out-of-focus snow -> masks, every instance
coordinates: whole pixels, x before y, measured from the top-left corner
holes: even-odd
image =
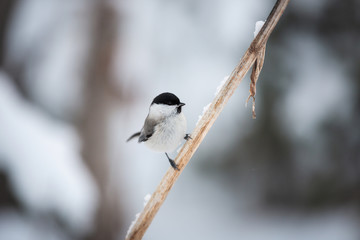
[[[305,13],[312,17],[316,17],[320,16],[323,12],[326,1],[327,2],[329,1],[325,0],[319,0],[315,1],[311,0],[302,0],[300,1],[294,1],[291,3],[292,7],[298,11]]]
[[[146,234],[153,239],[170,239],[174,240],[191,239],[223,239],[226,235],[226,239],[269,240],[297,240],[310,239],[333,240],[357,240],[359,235],[359,229],[355,209],[335,209],[309,214],[299,212],[283,211],[267,211],[258,207],[256,198],[248,188],[244,182],[239,182],[239,186],[245,194],[235,196],[224,191],[224,183],[221,178],[214,176],[207,178],[187,173],[190,171],[184,171],[181,180],[177,182],[175,191],[171,192],[161,210],[154,219]],[[181,226],[188,229],[180,234],[174,234],[170,231],[164,231],[164,229],[172,229],[176,221],[176,226]],[[176,216],[173,221],[169,221],[170,216]],[[193,193],[197,194],[190,194],[189,185]],[[215,190],[217,194],[213,194]]]
[[[90,21],[86,21],[89,17],[88,9],[93,5],[88,2],[83,0],[74,0],[71,4],[61,1],[48,1],[28,0],[19,2],[15,10],[7,41],[7,46],[8,56],[7,60],[8,64],[21,64],[24,68],[24,82],[30,96],[35,102],[43,107],[56,116],[63,118],[70,118],[78,113],[82,103],[83,86],[85,77],[83,72],[86,67],[90,40],[89,36],[90,28]],[[80,13],[82,16],[82,21],[78,21]]]
[[[48,118],[37,109],[20,98],[4,73],[0,73],[0,167],[8,174],[11,184],[18,199],[32,212],[46,213],[53,212],[60,216],[73,230],[81,232],[87,230],[90,226],[97,203],[97,191],[93,180],[80,156],[80,145],[78,137],[74,129],[66,125]]]
[[[289,37],[287,41],[283,46],[289,54],[289,58],[285,63],[291,72],[292,81],[287,88],[284,98],[278,105],[278,109],[277,113],[279,127],[284,133],[295,141],[303,141],[306,146],[306,151],[300,146],[293,150],[294,160],[297,170],[296,177],[305,183],[305,179],[313,179],[309,177],[316,172],[328,171],[328,151],[324,151],[321,130],[321,126],[328,123],[345,123],[351,114],[352,104],[349,104],[353,98],[353,91],[344,66],[333,57],[324,47],[319,40],[312,36],[295,33],[289,33]],[[292,61],[293,56],[296,56],[296,61]]]
[[[286,126],[288,130],[298,137],[308,139],[313,137],[319,124],[329,119],[335,119],[339,120],[346,119],[351,110],[351,105],[345,104],[352,100],[352,91],[350,82],[348,80],[346,72],[343,66],[332,57],[317,40],[311,37],[296,34],[289,39],[289,46],[292,57],[296,55],[297,61],[287,61],[292,72],[294,81],[290,86],[285,98],[280,107],[284,112],[279,114],[282,126]]]
[[[257,21],[255,25],[254,35],[254,39],[255,38],[263,26],[265,22],[263,21]]]
[[[30,217],[26,217],[10,210],[5,210],[0,213],[0,239],[5,240],[60,240],[66,240],[68,239],[56,225],[54,222],[48,222],[34,219]]]

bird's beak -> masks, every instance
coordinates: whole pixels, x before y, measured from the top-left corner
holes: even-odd
[[[181,107],[185,105],[185,103],[180,103],[179,106]]]

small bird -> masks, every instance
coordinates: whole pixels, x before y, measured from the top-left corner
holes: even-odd
[[[167,152],[172,152],[178,147],[183,139],[187,140],[191,139],[190,135],[186,133],[186,128],[187,126],[185,117],[182,111],[182,107],[186,104],[181,102],[177,96],[171,93],[165,92],[154,98],[149,108],[149,112],[146,118],[143,126],[140,132],[135,133],[127,139],[127,142],[136,137],[138,137],[138,143],[144,142],[152,150],[160,152],[164,152],[171,165],[175,170],[179,170],[178,165],[169,157]]]

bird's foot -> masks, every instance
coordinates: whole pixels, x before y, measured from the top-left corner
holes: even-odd
[[[177,163],[176,165],[175,161],[170,158],[167,153],[165,153],[170,163],[170,164],[173,168],[175,170],[179,171],[180,169],[179,170]]]
[[[178,171],[181,169],[179,169],[177,164],[176,164],[174,160],[170,159],[169,160],[170,164],[173,168],[173,169]]]
[[[187,142],[188,140],[192,139],[190,134],[186,134],[184,137],[184,138]]]

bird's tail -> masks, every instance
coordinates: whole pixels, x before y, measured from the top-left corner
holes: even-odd
[[[127,139],[127,142],[131,140],[136,137],[140,136],[140,133],[142,132],[137,132],[135,133]]]

